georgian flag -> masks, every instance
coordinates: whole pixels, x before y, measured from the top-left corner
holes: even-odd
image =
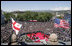
[[[17,35],[22,25],[23,24],[15,23],[17,22],[13,20],[13,18],[11,18],[12,20],[12,27],[15,32],[16,32],[16,36]]]

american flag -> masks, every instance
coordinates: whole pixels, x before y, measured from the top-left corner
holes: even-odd
[[[15,23],[17,22],[13,20],[13,18],[11,18],[12,20],[12,27],[15,32],[16,32],[16,36],[17,35],[22,25],[23,24]]]
[[[58,28],[57,27],[68,29],[69,27],[69,23],[66,21],[65,20],[56,18],[54,21],[55,23],[54,22],[54,27]]]

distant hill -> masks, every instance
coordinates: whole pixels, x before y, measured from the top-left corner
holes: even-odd
[[[56,11],[50,10],[30,10],[28,11],[35,12],[48,12],[53,14],[57,14],[55,13],[58,12],[60,14],[67,13],[71,14],[71,10],[62,10]],[[24,13],[26,11],[11,11],[13,12],[9,12],[10,13]],[[7,13],[8,13],[8,12],[7,12]]]

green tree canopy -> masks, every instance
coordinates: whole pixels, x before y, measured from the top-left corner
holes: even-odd
[[[50,20],[54,15],[50,14],[52,13],[44,12],[34,12],[30,11],[26,11],[23,13],[16,13],[18,14],[16,18],[15,15],[12,13],[6,13],[4,14],[7,20],[9,21],[10,20],[10,16],[17,19],[17,20],[24,21],[34,20],[43,21],[44,22],[45,20],[45,22]]]

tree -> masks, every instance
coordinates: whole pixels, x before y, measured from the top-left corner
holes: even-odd
[[[10,16],[17,19],[17,20],[24,21],[34,20],[41,21],[45,22],[50,20],[54,15],[50,14],[52,13],[44,12],[34,12],[30,11],[26,11],[23,13],[16,13],[18,14],[16,18],[14,14],[13,16],[13,13],[5,13],[5,16],[9,22],[10,18],[9,20]]]
[[[10,17],[15,18],[15,17],[16,16],[11,13],[4,13],[5,17],[7,22],[11,20]]]
[[[60,16],[56,18],[63,19],[63,18],[64,17]]]

